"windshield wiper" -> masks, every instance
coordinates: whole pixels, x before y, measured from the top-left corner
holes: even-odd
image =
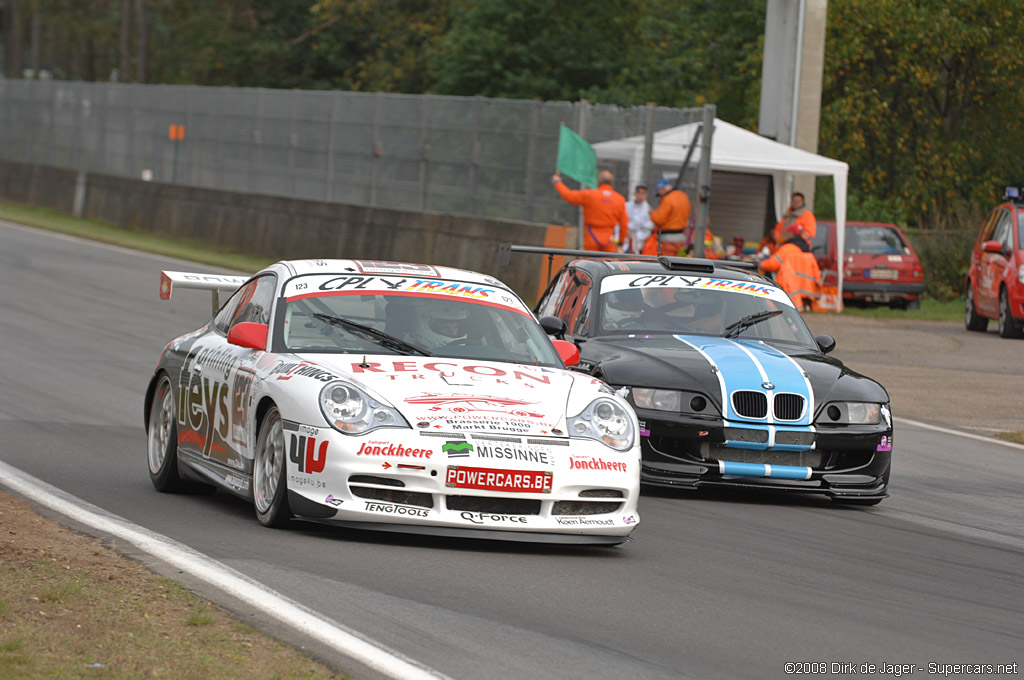
[[[355,335],[362,337],[385,347],[408,353],[418,354],[424,356],[434,356],[431,352],[371,327],[338,317],[320,313],[313,313],[313,317],[326,323],[344,328]]]
[[[723,337],[730,338],[738,337],[740,333],[756,324],[776,316],[782,314],[782,310],[768,310],[746,316],[726,327]]]

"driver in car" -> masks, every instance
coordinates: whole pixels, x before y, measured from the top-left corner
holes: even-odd
[[[439,304],[421,305],[416,311],[416,321],[412,330],[409,334],[409,341],[416,345],[425,349],[434,349],[457,343],[465,340],[468,330],[469,313],[465,306],[457,303],[443,302]]]

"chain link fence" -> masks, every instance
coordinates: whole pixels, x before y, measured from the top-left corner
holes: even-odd
[[[578,210],[560,200],[549,182],[555,168],[560,123],[565,123],[593,144],[701,120],[702,110],[646,106],[626,108],[577,102],[551,102],[426,95],[72,82],[45,80],[0,80],[0,159],[188,185],[349,204],[551,223],[576,224]],[[627,172],[616,168],[617,189],[628,197]]]

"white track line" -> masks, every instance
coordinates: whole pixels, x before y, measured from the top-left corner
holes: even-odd
[[[123,518],[107,513],[101,509],[0,461],[0,483],[37,503],[106,534],[125,540],[146,553],[191,575],[240,600],[297,631],[386,676],[398,680],[448,680],[448,676],[440,674],[379,645],[364,639],[333,621],[274,591],[233,569],[166,537],[133,524]]]
[[[1020,450],[1024,450],[1024,445],[999,439],[995,437],[974,434],[927,424],[901,417],[893,417],[894,422],[905,424],[950,435],[957,436],[993,444],[1000,445]]]

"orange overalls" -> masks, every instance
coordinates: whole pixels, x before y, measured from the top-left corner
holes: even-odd
[[[581,205],[583,209],[584,233],[584,249],[606,252],[618,252],[618,241],[616,237],[616,226],[619,226],[619,235],[624,240],[628,234],[628,218],[625,208],[626,199],[607,183],[600,184],[597,189],[570,190],[561,180],[555,183],[556,189],[565,202],[575,205]]]
[[[816,220],[813,214],[804,207],[796,214],[789,209],[774,227],[771,242],[767,244],[772,252],[795,234],[800,236],[800,232],[795,232],[790,228],[795,225],[799,226],[805,239],[809,242],[813,240],[816,234]]]
[[[821,275],[816,259],[812,253],[805,250],[791,241],[787,241],[777,249],[773,255],[761,262],[760,267],[764,272],[775,272],[776,283],[789,295],[798,309],[802,310],[810,306],[820,294]]]
[[[662,196],[658,208],[650,212],[650,217],[656,228],[654,232],[647,240],[641,252],[646,255],[658,255],[658,247],[659,233],[662,234],[661,249],[661,255],[676,256],[686,245],[684,235],[688,225],[691,207],[689,199],[686,193],[680,190],[672,190]],[[673,241],[665,241],[666,235]]]

